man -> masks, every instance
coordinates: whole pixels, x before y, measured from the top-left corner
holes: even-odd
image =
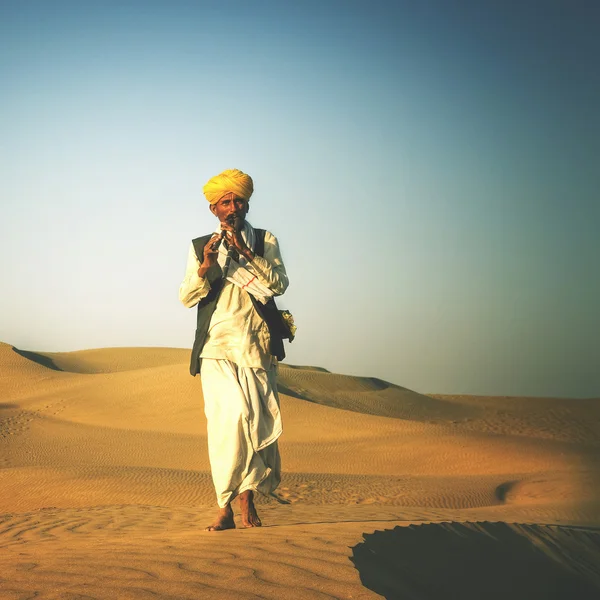
[[[179,291],[180,300],[187,307],[198,305],[197,327],[190,368],[192,376],[200,373],[207,420],[209,456],[219,510],[216,520],[206,530],[213,531],[235,528],[232,500],[238,496],[243,527],[256,527],[262,525],[253,501],[255,491],[271,495],[280,483],[280,459],[277,442],[282,430],[276,383],[277,361],[284,357],[278,312],[272,297],[282,294],[289,286],[277,239],[270,232],[253,228],[245,219],[253,189],[252,177],[236,169],[225,171],[209,180],[203,189],[212,213],[220,222],[215,233],[193,240],[189,252],[186,274]]]

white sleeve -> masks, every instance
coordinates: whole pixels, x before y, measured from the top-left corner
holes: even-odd
[[[196,254],[193,243],[191,243],[189,251],[185,276],[179,288],[179,298],[183,305],[189,308],[193,307],[203,298],[208,295],[211,288],[207,279],[198,276],[198,270],[201,264]]]

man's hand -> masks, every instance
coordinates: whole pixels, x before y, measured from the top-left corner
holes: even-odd
[[[226,241],[237,251],[239,255],[244,256],[249,262],[254,258],[254,254],[248,247],[244,241],[240,231],[233,228],[235,227],[226,222],[221,222],[221,228],[224,233]]]
[[[217,234],[213,234],[213,235],[204,247],[203,254],[203,260],[198,271],[198,277],[205,277],[206,273],[210,268],[212,266],[217,263],[218,253],[218,247],[221,240],[221,235]]]

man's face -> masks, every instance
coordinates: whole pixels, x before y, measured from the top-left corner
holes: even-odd
[[[211,212],[218,218],[220,222],[229,222],[231,225],[236,216],[242,224],[248,211],[248,201],[232,193],[229,193],[224,196],[216,203],[210,205]]]

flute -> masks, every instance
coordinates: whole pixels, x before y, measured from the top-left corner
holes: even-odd
[[[224,231],[222,234],[228,249],[227,255],[223,269],[223,279],[227,278],[227,276],[231,261],[235,250],[233,246],[226,241],[226,236]],[[225,219],[229,225],[233,227],[234,231],[238,232],[241,228],[242,220],[238,215],[230,215]]]

